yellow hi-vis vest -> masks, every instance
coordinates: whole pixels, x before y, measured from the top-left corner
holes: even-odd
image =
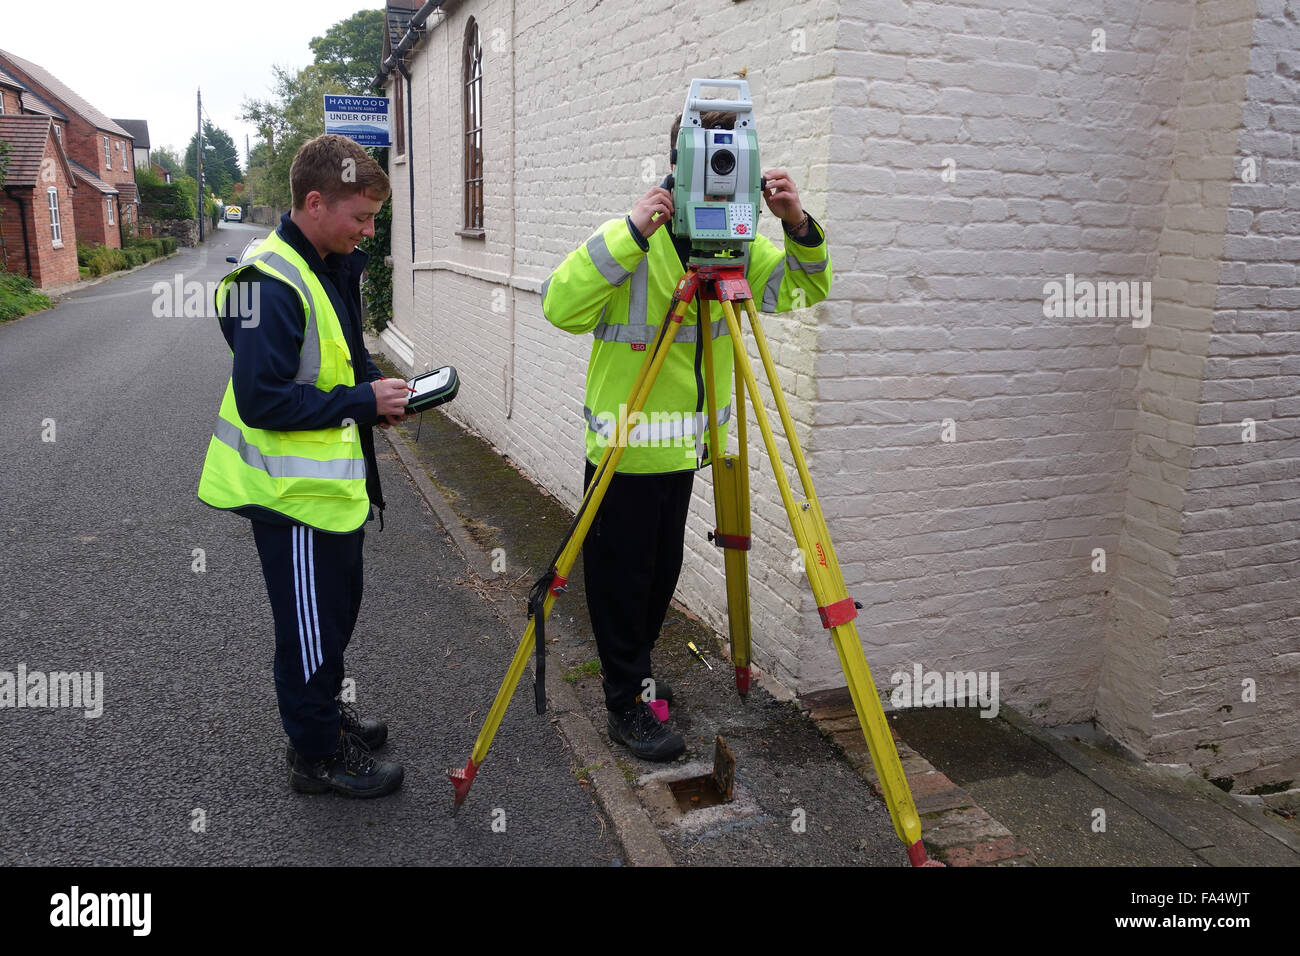
[[[620,419],[629,425],[628,445],[617,468],[618,473],[653,474],[693,470],[708,462],[703,450],[708,440],[702,344],[699,323],[699,297],[690,305],[640,417],[631,415],[625,405],[648,350],[652,350],[683,269],[668,228],[659,228],[647,239],[648,251],[642,251],[622,218],[607,221],[584,244],[573,250],[545,281],[541,289],[543,314],[555,326],[571,333],[593,333],[584,400],[586,458],[596,464],[617,433]],[[826,298],[831,287],[832,269],[823,231],[816,228],[817,245],[802,245],[786,235],[783,252],[761,234],[745,247],[744,263],[749,287],[760,312],[777,313],[808,307]],[[720,443],[724,449],[732,411],[733,347],[720,303],[710,302],[707,335],[711,336]]]
[[[370,515],[370,503],[366,488],[364,459],[357,424],[341,422],[338,427],[290,431],[263,430],[247,425],[238,414],[232,380],[227,384],[199,483],[198,498],[217,508],[229,510],[254,504],[325,532],[347,533],[362,527]],[[220,315],[237,277],[250,267],[295,289],[302,303],[306,329],[295,380],[327,392],[339,385],[356,385],[350,351],[338,316],[318,278],[304,260],[276,231],[250,251],[247,257],[220,282],[215,296]],[[230,319],[251,324],[257,320],[255,308],[252,318]]]

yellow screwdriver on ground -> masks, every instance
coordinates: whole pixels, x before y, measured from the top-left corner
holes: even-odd
[[[687,641],[687,649],[711,671],[712,667],[698,649],[693,642]]]

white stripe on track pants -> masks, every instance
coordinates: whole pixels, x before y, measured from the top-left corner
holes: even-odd
[[[301,525],[279,525],[253,520],[253,529],[275,624],[274,678],[282,723],[293,747],[306,758],[333,753],[338,745],[339,715],[336,699],[344,677],[344,656],[359,612],[363,590],[363,556],[364,528],[348,534],[330,534]]]

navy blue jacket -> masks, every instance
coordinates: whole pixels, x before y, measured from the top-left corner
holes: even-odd
[[[239,279],[258,283],[256,324],[246,328],[237,318],[221,317],[221,329],[233,352],[232,382],[239,417],[252,428],[283,431],[338,427],[348,418],[358,424],[366,463],[367,485],[372,504],[382,510],[384,506],[374,457],[371,425],[377,421],[376,400],[370,382],[384,377],[364,348],[359,281],[369,257],[358,249],[349,254],[328,254],[324,260],[286,212],[278,228],[279,235],[300,254],[320,280],[338,315],[353,361],[357,386],[338,385],[328,392],[294,381],[305,333],[305,319],[298,292],[254,269],[246,270]],[[235,511],[251,518],[281,524],[293,524],[289,519],[253,505]],[[232,292],[232,303],[243,296]]]

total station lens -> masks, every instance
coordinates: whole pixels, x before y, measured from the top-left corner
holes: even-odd
[[[729,150],[722,149],[713,153],[710,160],[710,165],[715,174],[722,176],[730,175],[736,167],[736,160],[734,154]]]

